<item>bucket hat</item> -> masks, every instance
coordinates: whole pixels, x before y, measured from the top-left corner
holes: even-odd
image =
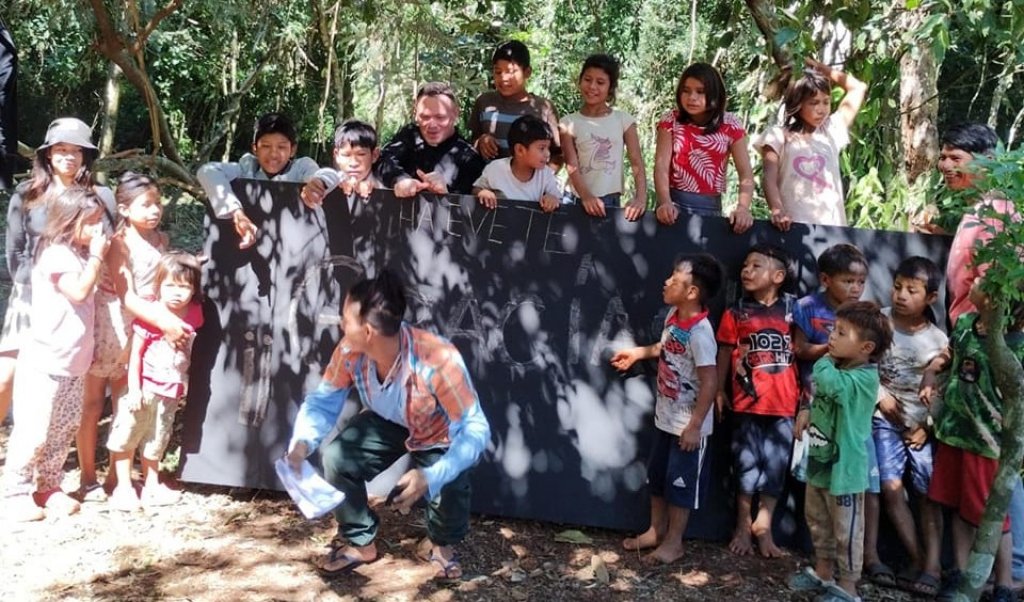
[[[53,146],[60,143],[72,144],[91,151],[98,154],[98,150],[91,140],[92,130],[87,124],[76,118],[64,117],[53,120],[48,127],[43,144],[37,148],[37,154]]]

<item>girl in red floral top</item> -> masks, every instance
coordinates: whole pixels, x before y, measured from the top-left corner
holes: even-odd
[[[661,223],[668,225],[675,223],[680,209],[702,215],[721,215],[721,196],[726,186],[726,164],[730,155],[739,175],[739,197],[737,206],[729,218],[735,232],[742,233],[752,225],[751,205],[754,183],[745,130],[737,117],[725,111],[727,98],[722,77],[713,66],[703,63],[695,63],[682,72],[676,91],[676,108],[663,116],[657,126],[654,175],[657,200],[656,216]]]

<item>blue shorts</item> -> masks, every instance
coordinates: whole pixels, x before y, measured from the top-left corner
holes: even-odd
[[[670,200],[682,211],[704,216],[722,216],[721,195],[713,194],[699,194],[676,189],[670,189]]]
[[[909,465],[910,481],[914,490],[922,494],[927,494],[933,469],[933,443],[930,438],[920,450],[914,450],[903,441],[902,426],[894,425],[883,417],[875,416],[872,422],[872,433],[878,461],[880,481],[884,483],[890,481],[901,481]]]
[[[705,464],[708,451],[708,437],[702,437],[697,449],[692,451],[684,451],[679,448],[679,437],[665,432],[658,429],[655,435],[648,464],[648,484],[651,496],[663,498],[673,506],[695,510],[699,508],[710,483],[710,472]]]
[[[734,468],[738,482],[737,486],[740,493],[750,495],[760,492],[776,498],[781,496],[789,466],[793,440],[793,418],[742,413],[734,413],[734,426],[731,446]]]

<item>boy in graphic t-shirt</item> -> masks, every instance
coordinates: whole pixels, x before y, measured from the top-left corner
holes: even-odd
[[[789,259],[780,248],[758,243],[749,250],[740,275],[744,297],[723,313],[717,336],[719,347],[717,404],[720,417],[729,400],[734,414],[732,441],[733,462],[738,481],[736,525],[730,548],[733,553],[744,555],[753,553],[752,538],[756,538],[761,555],[767,557],[779,557],[783,552],[772,542],[771,525],[775,504],[782,493],[789,464],[789,453],[793,438],[793,423],[799,394],[791,338],[793,296],[779,291],[788,278]],[[754,494],[758,494],[759,504],[754,521],[750,520]],[[731,397],[727,396],[726,382],[731,385]]]

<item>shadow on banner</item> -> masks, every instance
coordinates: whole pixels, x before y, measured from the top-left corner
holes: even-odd
[[[579,207],[565,207],[547,215],[535,204],[503,201],[495,212],[478,207],[472,197],[426,195],[406,201],[378,189],[367,201],[333,192],[318,211],[309,211],[298,198],[299,184],[236,181],[235,190],[260,232],[254,247],[240,251],[231,222],[207,218],[206,323],[195,344],[191,390],[185,418],[184,481],[279,489],[272,462],[286,451],[293,420],[304,391],[316,385],[338,337],[339,306],[347,287],[386,266],[396,271],[408,285],[408,322],[452,339],[464,355],[492,429],[492,442],[473,474],[474,508],[477,513],[637,531],[647,527],[646,459],[653,423],[655,361],[647,362],[620,376],[607,362],[617,348],[656,341],[667,311],[660,295],[676,254],[709,251],[725,265],[729,279],[710,308],[715,327],[722,308],[738,296],[738,273],[748,247],[758,241],[779,245],[793,255],[799,294],[816,286],[815,256],[832,244],[847,241],[863,249],[871,265],[865,296],[887,304],[893,270],[904,256],[924,255],[944,266],[949,239],[925,235],[800,225],[783,234],[761,221],[743,235],[732,234],[725,219],[682,215],[673,227],[659,225],[651,213],[632,223],[613,210],[607,219],[590,219]],[[716,426],[710,457],[713,483],[706,506],[692,515],[689,537],[727,538],[734,522],[729,452],[729,421]],[[777,513],[778,542],[793,544],[800,504],[798,495],[782,501],[788,512]]]

